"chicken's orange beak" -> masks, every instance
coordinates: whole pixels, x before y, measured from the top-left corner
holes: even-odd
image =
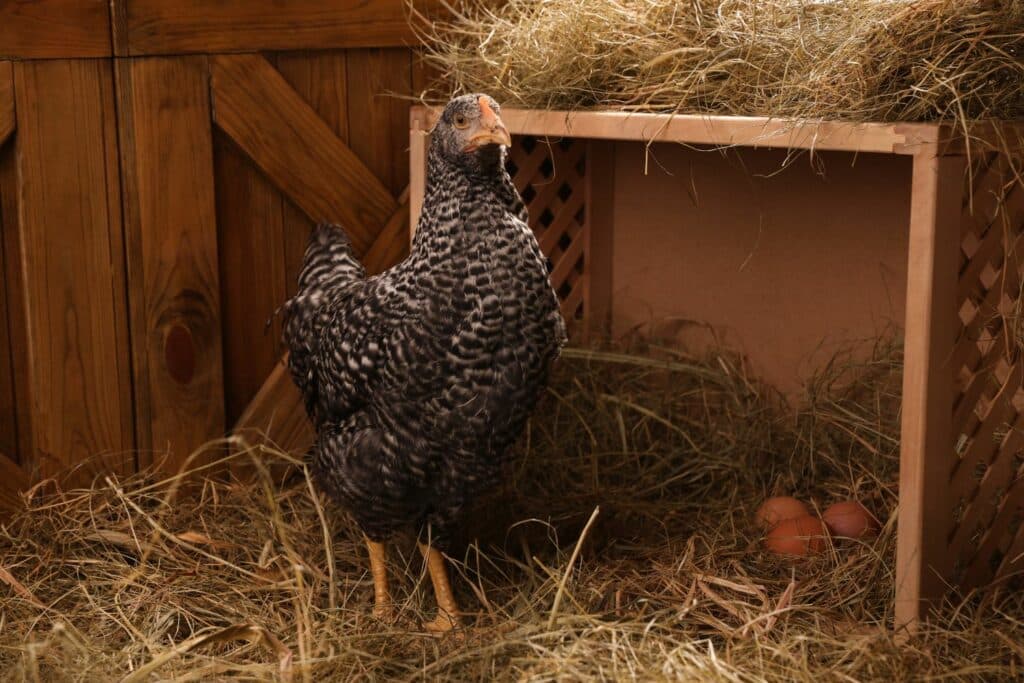
[[[510,134],[498,115],[494,111],[489,104],[486,97],[480,97],[479,102],[481,113],[478,132],[474,133],[464,151],[474,151],[482,146],[493,144],[509,146],[511,142]]]

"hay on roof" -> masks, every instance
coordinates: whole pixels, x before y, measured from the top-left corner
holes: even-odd
[[[1024,0],[647,0],[509,0],[503,3],[471,0],[454,4],[457,18],[417,22],[429,47],[428,60],[461,90],[489,92],[510,105],[556,109],[614,108],[637,111],[790,117],[802,120],[905,121],[1016,119],[1024,116]]]

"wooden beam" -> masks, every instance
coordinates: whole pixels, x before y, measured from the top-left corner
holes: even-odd
[[[557,111],[508,108],[502,109],[502,119],[512,134],[611,140],[633,140],[647,142],[671,142],[717,146],[870,152],[916,155],[937,138],[943,150],[950,154],[959,139],[959,134],[946,124],[924,123],[857,123],[826,121],[802,122],[783,118],[639,113],[615,111]],[[425,131],[432,126],[439,108],[414,107],[412,116]]]
[[[135,391],[140,459],[170,455],[166,465],[173,471],[202,443],[225,434],[219,278],[207,58],[196,57],[117,60],[129,281],[131,288],[132,346],[136,384]]]
[[[913,630],[929,604],[943,595],[949,567],[946,545],[951,506],[945,495],[953,455],[951,427],[953,408],[953,374],[949,360],[956,340],[958,321],[956,299],[960,220],[965,164],[964,156],[938,156],[935,144],[913,158],[905,332],[898,531],[895,597],[895,628]]]
[[[109,0],[8,0],[0,3],[0,57],[22,59],[51,58],[106,57],[112,54],[109,21]]]
[[[347,79],[349,147],[394,196],[408,184],[409,176],[407,149],[409,102],[399,96],[411,93],[411,53],[408,49],[387,49],[360,49],[347,51]]]
[[[112,74],[110,63],[97,60],[52,60],[15,63],[15,90],[19,124],[16,139],[16,210],[4,199],[5,233],[12,213],[16,214],[21,283],[20,292],[25,355],[15,366],[24,368],[26,390],[18,402],[30,407],[19,429],[28,447],[20,454],[21,465],[46,477],[94,460],[98,454],[110,454],[98,469],[129,473],[134,467],[131,454],[134,445],[124,268]],[[86,481],[89,467],[80,471],[75,483]]]
[[[0,61],[0,147],[13,132],[16,126],[14,85],[13,76],[13,68],[11,63]]]
[[[333,48],[405,46],[417,43],[406,17],[404,0],[293,0],[283,3],[278,0],[174,0],[126,0],[125,22],[128,55],[172,54],[201,52],[216,53]],[[440,4],[435,2],[418,3],[418,6]]]
[[[257,55],[230,55],[212,57],[214,112],[215,122],[242,148],[276,185],[315,221],[334,221],[344,226],[358,254],[362,254],[370,245],[379,229],[398,208],[391,194],[348,147],[341,141],[265,59]]]
[[[407,186],[398,197],[399,207],[382,229],[362,260],[369,274],[377,274],[398,263],[408,255],[409,249],[409,198],[410,190]]]

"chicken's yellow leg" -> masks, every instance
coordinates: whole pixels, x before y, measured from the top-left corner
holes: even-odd
[[[446,564],[443,556],[437,549],[419,542],[419,547],[424,557],[433,584],[438,610],[438,615],[434,620],[425,624],[423,628],[434,633],[447,633],[459,625],[458,609],[448,578]]]
[[[370,564],[374,585],[375,604],[373,610],[373,614],[376,618],[388,620],[392,617],[392,605],[388,587],[386,556],[384,544],[367,539],[370,560]]]

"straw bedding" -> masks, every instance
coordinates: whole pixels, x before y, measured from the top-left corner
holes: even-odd
[[[462,91],[487,91],[509,105],[557,109],[613,108],[626,110],[870,121],[906,121],[1016,119],[1024,115],[1024,0],[573,0],[469,0],[449,3],[456,14],[434,21],[415,13],[429,52],[429,61]]]
[[[371,593],[363,545],[353,525],[314,494],[299,460],[283,453],[235,444],[232,458],[254,465],[254,479],[239,482],[224,475],[223,460],[191,477],[154,482],[152,473],[125,480],[99,479],[89,489],[65,490],[46,482],[26,497],[28,509],[0,530],[0,669],[8,679],[38,681],[147,680],[706,680],[710,681],[1005,680],[1017,675],[1024,660],[1024,597],[1007,586],[947,606],[922,637],[898,645],[890,631],[896,495],[899,347],[880,342],[866,362],[839,356],[809,385],[804,406],[795,412],[748,376],[737,359],[721,352],[698,356],[655,348],[614,351],[571,349],[521,445],[522,457],[503,490],[480,507],[457,557],[456,589],[471,615],[466,639],[436,640],[419,631],[420,620],[433,611],[418,555],[408,538],[396,544],[393,556],[400,616],[394,625],[370,617]],[[763,553],[749,518],[765,494],[796,493],[821,507],[838,498],[857,496],[883,521],[882,534],[868,543],[836,542],[819,558],[791,563]]]

